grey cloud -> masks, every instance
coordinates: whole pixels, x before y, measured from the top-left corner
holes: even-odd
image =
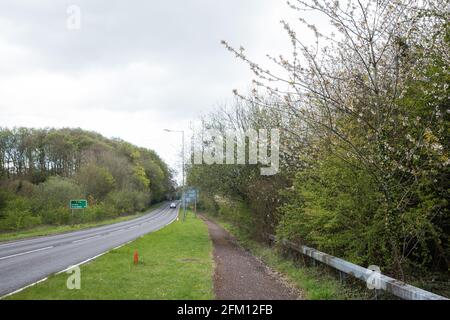
[[[0,5],[0,110],[0,126],[26,125],[43,127],[60,123],[68,124],[66,114],[89,114],[89,109],[102,116],[98,129],[103,134],[128,133],[123,137],[135,143],[142,141],[142,129],[149,136],[160,137],[162,127],[180,126],[192,120],[201,113],[207,113],[220,102],[232,98],[231,89],[247,89],[252,77],[247,67],[235,59],[219,42],[223,39],[265,54],[261,47],[276,49],[280,41],[278,33],[267,32],[266,28],[275,24],[281,32],[278,22],[282,17],[271,13],[286,5],[284,1],[272,0],[186,0],[170,1],[142,0],[138,1],[84,0],[59,1],[49,0],[1,0]],[[69,31],[66,27],[68,5],[78,5],[81,10],[81,30]],[[153,139],[148,146],[162,152],[163,157],[172,157],[170,147],[157,145],[158,139]],[[148,126],[141,128],[127,119],[139,119],[145,117]],[[95,121],[86,126],[96,131]]]
[[[223,49],[218,42],[224,38],[231,38],[235,40],[251,41],[254,33],[254,21],[265,7],[264,2],[255,0],[247,1],[214,1],[202,0],[180,1],[84,1],[70,2],[39,1],[39,5],[30,5],[34,1],[3,1],[0,5],[0,18],[15,22],[16,30],[11,31],[9,41],[30,46],[41,57],[48,68],[80,68],[105,64],[112,65],[125,63],[130,60],[150,60],[161,63],[174,63],[181,68],[196,62],[205,62],[223,56]],[[68,31],[65,26],[67,17],[66,10],[69,4],[74,4],[80,7],[82,15],[81,29],[77,31]]]

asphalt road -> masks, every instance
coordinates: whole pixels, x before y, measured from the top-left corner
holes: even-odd
[[[49,275],[63,270],[73,265],[79,264],[102,253],[146,234],[160,229],[176,219],[178,210],[169,208],[169,202],[136,219],[126,221],[109,225],[56,235],[40,237],[12,242],[0,243],[0,297],[44,278]]]

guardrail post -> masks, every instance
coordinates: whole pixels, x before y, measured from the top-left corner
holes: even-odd
[[[343,273],[345,272],[339,271],[339,279],[341,283],[344,283],[346,281],[347,275],[348,274]]]
[[[379,300],[379,296],[381,292],[381,290],[377,289],[372,290],[374,291],[374,295],[373,299],[375,300]]]

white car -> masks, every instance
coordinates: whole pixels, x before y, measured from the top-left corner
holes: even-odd
[[[170,204],[170,208],[176,208],[177,204],[176,206],[176,203],[173,202]]]

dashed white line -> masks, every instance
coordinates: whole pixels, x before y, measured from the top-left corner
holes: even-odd
[[[56,273],[59,274],[65,272],[73,267],[82,265],[101,256],[106,254],[113,250],[120,248],[136,240],[136,238],[114,248],[106,251],[95,256],[87,259],[79,263],[72,265],[65,269]],[[6,297],[22,291],[27,288],[35,285],[48,279],[46,276],[45,278],[21,288],[15,291],[0,297],[0,300]],[[13,255],[0,258],[0,260],[12,257],[49,249],[55,246],[50,246],[48,247],[42,248],[26,252]],[[172,223],[178,217],[179,211],[177,211],[176,217],[163,226],[155,230],[152,230],[152,232],[156,231]],[[145,222],[128,228],[116,230],[119,231],[135,228],[148,222]],[[74,241],[71,243],[83,241],[97,237],[101,235],[97,235],[92,237],[82,239]],[[146,234],[144,234],[137,238],[141,238]],[[9,244],[4,244],[7,245]]]
[[[15,254],[3,257],[0,257],[0,260],[2,260],[10,258],[27,254],[31,253],[45,250],[53,248],[55,246],[50,246],[46,247],[29,251]]]
[[[0,247],[4,247],[14,245],[17,243],[13,242],[9,242],[11,243],[0,244]],[[24,241],[23,239],[22,241]]]
[[[77,240],[71,242],[73,243],[77,243],[81,242],[95,238],[100,237],[100,235],[97,235],[90,237]]]

